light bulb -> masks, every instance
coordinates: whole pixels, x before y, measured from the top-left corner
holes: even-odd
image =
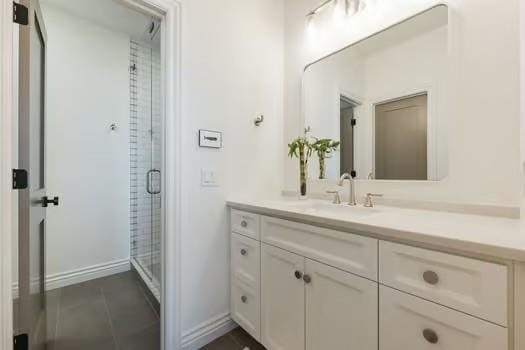
[[[339,0],[334,2],[333,16],[335,21],[338,22],[342,21],[346,15],[346,1],[344,0]]]

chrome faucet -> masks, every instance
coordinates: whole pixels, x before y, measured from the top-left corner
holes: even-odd
[[[353,176],[348,173],[344,173],[340,178],[338,184],[339,186],[343,186],[344,180],[348,179],[350,183],[349,199],[348,204],[349,205],[353,206],[357,205],[356,201],[355,188],[355,181]]]

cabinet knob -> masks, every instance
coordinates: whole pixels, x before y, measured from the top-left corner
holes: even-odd
[[[428,270],[423,273],[423,277],[424,281],[428,283],[428,284],[435,285],[439,282],[439,277],[437,273],[433,271]]]
[[[311,283],[312,280],[310,276],[306,274],[303,277],[303,281],[307,284]]]
[[[246,249],[242,249],[241,248],[240,253],[242,256],[246,256],[247,254],[247,250]]]
[[[241,296],[241,301],[244,303],[248,302],[247,301],[247,297],[245,296]]]
[[[430,329],[424,329],[423,332],[423,336],[429,343],[434,344],[438,343],[439,338],[437,334],[434,330]]]
[[[248,225],[247,221],[243,220],[241,222],[241,227],[246,228]]]
[[[297,272],[296,270],[294,274],[296,278],[297,279],[302,279],[303,275],[302,272],[297,270]]]

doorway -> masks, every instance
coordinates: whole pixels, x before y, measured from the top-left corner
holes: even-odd
[[[375,178],[387,180],[427,180],[427,129],[428,93],[406,97],[375,105]]]
[[[15,334],[28,334],[30,349],[50,348],[57,349],[161,349],[162,248],[163,208],[164,136],[161,101],[160,28],[159,19],[109,0],[90,2],[72,2],[57,0],[41,1],[41,20],[30,27],[37,33],[30,38],[47,38],[47,41],[30,39],[31,44],[41,48],[41,57],[35,48],[28,57],[21,49],[21,59],[31,57],[29,92],[20,91],[20,105],[24,105],[24,93],[30,97],[30,126],[21,115],[19,129],[19,153],[26,151],[30,156],[25,164],[21,155],[19,166],[29,170],[29,190],[19,192],[20,237],[17,275],[19,284],[13,301]],[[148,48],[151,55],[149,65],[145,56],[138,56],[134,71],[131,62],[133,49],[138,44]],[[46,220],[34,220],[38,226],[26,228],[25,211],[35,218],[37,209],[48,215]],[[42,147],[26,146],[24,129],[39,137],[34,144]],[[119,28],[115,28],[113,18],[100,17],[100,13],[120,13]],[[150,264],[142,264],[143,272],[133,262],[134,258],[144,260],[149,258]],[[31,203],[25,199],[30,192],[36,192]],[[145,129],[137,119],[150,121]],[[99,11],[101,6],[110,6],[111,10]],[[139,163],[147,167],[141,175]],[[34,5],[39,1],[31,1],[30,14]],[[143,200],[150,205],[135,205]],[[135,222],[138,234],[132,231]],[[135,248],[142,243],[140,252]]]
[[[359,104],[344,95],[340,95],[340,101],[339,105],[340,119],[340,175],[346,173],[351,174],[355,174],[355,161],[354,157],[355,147],[355,134],[354,130],[356,125],[355,110]]]

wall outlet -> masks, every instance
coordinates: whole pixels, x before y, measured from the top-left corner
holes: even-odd
[[[215,187],[219,186],[217,177],[217,173],[215,169],[201,169],[201,186],[204,187]]]

